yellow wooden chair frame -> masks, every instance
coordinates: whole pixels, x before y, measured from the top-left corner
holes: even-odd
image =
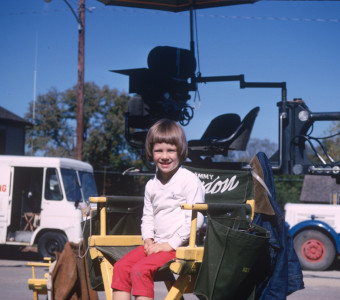
[[[175,261],[170,264],[169,269],[178,276],[174,284],[171,285],[170,282],[165,282],[168,292],[164,300],[178,300],[182,298],[183,294],[193,292],[196,279],[202,260],[204,251],[204,247],[196,247],[197,211],[203,211],[208,209],[208,204],[197,204],[191,205],[185,204],[180,207],[183,209],[192,209],[192,214],[191,229],[189,241],[189,246],[177,248]],[[104,255],[97,247],[100,246],[134,246],[143,245],[143,241],[141,235],[106,235],[106,207],[105,205],[107,201],[106,197],[90,197],[90,202],[98,204],[100,219],[100,231],[99,235],[94,235],[90,236],[88,241],[89,247],[89,252],[92,260],[99,259],[101,272],[106,298],[108,300],[112,300],[112,292],[111,285],[113,270],[113,266],[110,261],[106,259]],[[253,214],[254,210],[254,200],[248,200],[247,203],[251,205]]]
[[[49,270],[51,266],[51,257],[47,257],[43,259],[48,262],[28,262],[27,265],[32,267],[32,278],[28,278],[28,288],[33,291],[33,300],[37,300],[39,299],[39,295],[47,295],[48,290],[47,285],[48,276],[48,272],[44,274],[44,278],[37,278],[36,275],[35,268],[38,267],[48,267]]]

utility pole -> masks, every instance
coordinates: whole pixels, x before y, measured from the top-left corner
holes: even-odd
[[[65,4],[69,7],[72,13],[76,19],[78,24],[78,71],[76,101],[76,141],[75,158],[82,161],[84,126],[83,127],[84,102],[84,60],[85,38],[85,0],[79,0],[78,16],[68,1],[64,0]],[[52,0],[43,0],[48,3]]]
[[[84,61],[85,39],[85,0],[79,0],[79,17],[78,21],[79,25],[78,32],[79,36],[78,37],[78,73],[77,88],[76,111],[76,118],[77,122],[76,129],[76,145],[75,158],[82,161],[83,143],[83,137],[84,133],[83,130],[84,98]]]

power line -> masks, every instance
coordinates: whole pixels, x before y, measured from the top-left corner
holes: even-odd
[[[209,14],[197,13],[197,17],[204,18],[221,19],[244,20],[267,21],[304,22],[334,23],[340,23],[340,18],[309,18],[287,17],[263,16],[237,16],[231,15],[213,14]],[[96,7],[96,10],[108,10],[133,14],[173,15],[173,12],[160,11],[154,10],[145,10],[129,8],[113,7]],[[54,9],[52,10],[30,11],[24,11],[4,13],[0,13],[0,16],[14,16],[21,15],[59,13],[69,13],[69,9]],[[294,2],[308,2],[312,1],[316,2],[321,0],[263,0],[269,2],[288,2],[286,1]],[[181,12],[176,15],[183,16],[188,14],[185,12]]]
[[[69,13],[69,9],[51,9],[47,10],[43,10],[27,11],[20,11],[14,12],[0,13],[0,16],[12,16],[25,15],[29,15],[44,14],[65,12]]]
[[[319,18],[315,19],[309,18],[297,18],[279,17],[275,17],[269,16],[269,17],[249,16],[236,16],[208,14],[198,14],[198,17],[206,17],[218,19],[241,19],[246,20],[277,21],[284,21],[305,22],[340,22],[340,19],[336,19],[332,18],[333,19]]]

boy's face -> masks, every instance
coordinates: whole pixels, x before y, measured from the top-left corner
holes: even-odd
[[[164,179],[170,179],[172,176],[177,170],[179,166],[179,159],[177,151],[177,146],[172,144],[162,143],[155,143],[153,147],[153,160],[156,166]]]

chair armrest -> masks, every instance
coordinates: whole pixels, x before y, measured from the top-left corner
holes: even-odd
[[[50,268],[51,264],[51,258],[49,257],[44,257],[44,260],[48,262],[27,262],[26,264],[27,266],[31,266],[32,268],[32,278],[34,279],[36,278],[35,271],[35,267],[46,267]]]
[[[45,256],[44,260],[48,262],[29,262],[25,265],[33,267],[32,268],[32,278],[28,278],[28,289],[33,290],[33,294],[47,294],[47,283],[48,273],[44,273],[44,278],[36,278],[35,269],[35,267],[46,267],[50,268],[51,266],[51,258]]]

